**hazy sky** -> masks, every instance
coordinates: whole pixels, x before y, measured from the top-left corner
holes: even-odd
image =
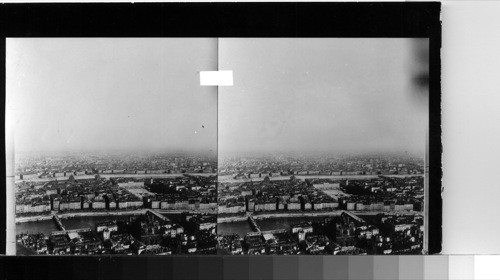
[[[138,150],[194,150],[215,151],[217,147],[217,124],[219,128],[218,143],[219,152],[317,152],[321,153],[407,151],[422,155],[425,148],[425,134],[428,121],[427,97],[423,97],[412,84],[414,69],[423,62],[411,39],[306,39],[260,38],[184,39],[180,38],[156,39],[76,38],[72,39],[40,38],[7,39],[7,121],[13,123],[16,151],[52,151],[112,149]],[[219,63],[219,70],[234,70],[234,86],[219,87],[219,104],[217,104],[217,87],[203,87],[199,85],[199,70],[216,70]]]
[[[153,39],[79,38],[71,39],[47,38],[19,39],[7,39],[7,101],[8,119],[14,123],[16,151],[53,151],[111,149],[190,150],[217,151],[217,87],[199,86],[199,70],[217,70],[217,39]]]
[[[219,153],[248,152],[297,152],[301,153],[316,152],[324,153],[353,152],[406,152],[424,155],[426,130],[428,124],[428,106],[426,94],[422,95],[412,84],[415,67],[420,66],[422,61],[411,39],[347,39],[342,38],[314,39],[285,39],[279,38],[241,39],[230,38],[219,40],[219,70],[234,70],[234,87],[219,87]]]

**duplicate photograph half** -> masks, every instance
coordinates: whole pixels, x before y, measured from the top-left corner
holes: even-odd
[[[6,121],[8,154],[12,155],[7,167],[13,174],[9,187],[16,190],[8,200],[8,208],[15,209],[15,245],[6,251],[20,255],[82,255],[119,254],[124,255],[213,254],[217,252],[216,230],[217,114],[217,87],[202,87],[199,82],[199,71],[217,71],[217,38],[132,38],[7,38],[7,116]]]
[[[219,88],[218,122],[218,226],[217,237],[219,254],[286,255],[302,254],[323,255],[426,254],[426,170],[429,118],[428,91],[429,39],[382,38],[224,38],[219,40],[219,70],[233,70],[233,86]]]

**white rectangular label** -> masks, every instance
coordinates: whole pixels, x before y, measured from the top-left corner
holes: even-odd
[[[200,85],[205,86],[233,86],[233,72],[232,70],[228,70],[226,71],[200,71]]]

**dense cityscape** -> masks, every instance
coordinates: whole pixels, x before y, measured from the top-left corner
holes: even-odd
[[[99,174],[127,174],[128,177],[132,174],[154,174],[207,173],[216,173],[217,167],[217,155],[193,156],[189,154],[181,153],[174,154],[158,153],[121,153],[118,151],[113,153],[99,153],[95,152],[87,153],[60,153],[60,155],[54,155],[54,153],[21,153],[16,159],[16,180],[25,180],[45,178],[63,178],[72,175],[77,176]]]
[[[30,254],[285,254],[423,254],[424,224],[424,165],[422,160],[410,157],[393,157],[365,156],[330,158],[299,158],[278,156],[266,158],[234,158],[222,160],[217,168],[217,159],[208,156],[198,157],[179,154],[146,156],[132,155],[84,155],[72,154],[67,156],[22,158],[16,166],[16,223],[25,230],[17,230],[17,247]],[[97,217],[92,223],[77,222],[78,226],[67,226],[72,220]],[[37,223],[49,222],[48,230],[37,230]]]
[[[41,162],[33,158],[21,162],[17,167],[16,186],[16,214],[18,222],[32,223],[37,221],[50,220],[55,224],[57,230],[45,233],[37,232],[36,226],[28,232],[18,232],[17,242],[31,253],[47,254],[216,254],[216,215],[217,208],[216,195],[216,160],[208,157],[193,157],[180,155],[170,156],[157,155],[150,158],[133,156],[82,156],[72,155],[67,157],[40,158]],[[67,220],[97,216],[105,215],[101,221],[83,228],[71,229],[65,227]]]
[[[422,254],[424,233],[424,165],[423,160],[409,157],[381,157],[359,156],[338,158],[307,158],[279,157],[268,160],[261,158],[234,158],[223,161],[219,169],[218,208],[218,238],[220,252],[227,254],[381,254]],[[228,223],[240,223],[246,220],[250,225],[247,231],[228,226],[226,230],[221,230]],[[259,226],[272,217],[284,220],[264,229]]]
[[[227,156],[219,158],[219,175],[232,175],[236,178],[254,178],[261,177],[262,174],[269,174],[270,176],[285,175],[368,175],[422,174],[424,170],[423,159],[406,155],[383,156],[377,155],[365,155],[336,157],[324,156],[313,157],[297,156],[282,154],[281,155],[255,156]]]

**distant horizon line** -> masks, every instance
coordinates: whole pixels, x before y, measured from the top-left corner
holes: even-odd
[[[263,151],[259,152],[250,151],[246,152],[225,152],[221,153],[217,151],[209,150],[180,150],[140,149],[88,149],[84,150],[36,150],[28,151],[16,150],[15,154],[44,155],[50,154],[59,155],[72,155],[77,154],[100,155],[104,155],[109,154],[114,155],[118,154],[127,155],[162,154],[170,154],[174,155],[178,154],[199,155],[215,155],[219,158],[238,157],[251,157],[251,158],[283,156],[288,157],[340,157],[363,156],[393,156],[416,157],[420,157],[424,158],[425,153],[418,155],[419,153],[403,151],[390,151],[368,152],[346,152],[298,152],[294,151],[284,152],[283,151],[267,152]]]
[[[84,149],[80,150],[15,150],[14,153],[25,154],[86,154],[114,154],[118,153],[129,154],[138,154],[161,153],[184,154],[211,154],[209,153],[217,154],[217,151],[209,150],[198,150],[176,149],[169,150],[161,149]]]
[[[277,152],[219,152],[217,156],[224,157],[255,157],[278,156],[307,157],[334,157],[341,156],[339,157],[348,156],[396,156],[419,157],[424,157],[425,153],[419,153],[404,151],[389,151],[369,152],[365,151],[351,152],[343,151],[345,152],[326,152],[328,151],[320,152],[297,152],[293,151],[287,152],[280,152],[276,151]]]

